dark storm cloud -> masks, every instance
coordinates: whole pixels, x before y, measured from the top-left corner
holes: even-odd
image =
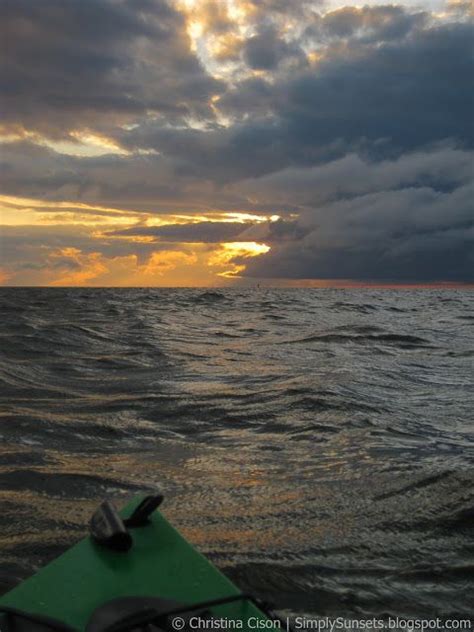
[[[473,153],[444,143],[431,148],[413,152],[391,160],[367,160],[353,153],[323,165],[312,167],[290,168],[259,178],[240,182],[238,186],[240,193],[260,202],[293,204],[294,209],[306,209],[342,199],[353,199],[369,193],[426,187],[441,191],[451,191],[468,182],[473,176]]]
[[[247,79],[226,92],[217,104],[223,113],[239,120],[229,127],[205,131],[169,129],[150,121],[122,136],[121,141],[133,148],[155,148],[182,162],[183,169],[196,177],[206,177],[225,182],[273,172],[288,166],[319,164],[352,151],[368,153],[374,157],[391,156],[450,137],[471,147],[474,139],[473,123],[474,95],[471,87],[473,26],[467,23],[455,23],[422,29],[417,27],[419,19],[412,19],[413,30],[406,36],[406,28],[401,29],[403,39],[373,44],[353,40],[323,59],[319,65],[296,73],[274,72],[272,81],[262,78]]]
[[[363,139],[372,142],[382,139],[390,140],[393,149],[404,149],[452,136],[472,144],[474,99],[471,80],[473,68],[472,55],[473,28],[471,24],[460,23],[425,29],[415,29],[409,37],[372,46],[354,40],[322,61],[319,66],[290,77],[283,76],[279,82],[271,84],[262,81],[244,82],[240,88],[244,91],[248,111],[271,111],[279,122],[273,142],[283,138],[289,164],[294,159],[304,162],[309,159],[315,148],[330,144],[339,139],[347,145]],[[236,88],[223,96],[220,102],[225,110],[232,114],[243,107],[242,93]]]
[[[438,148],[378,164],[364,164],[358,157],[350,156],[331,165],[305,170],[291,170],[274,177],[274,187],[266,188],[265,179],[250,186],[253,196],[259,187],[266,198],[280,199],[279,193],[286,189],[288,198],[293,190],[300,212],[297,222],[299,234],[293,228],[293,236],[286,240],[272,234],[274,224],[263,238],[272,246],[270,253],[248,264],[247,274],[253,276],[293,278],[326,278],[396,280],[411,282],[422,281],[474,281],[474,220],[472,202],[474,198],[473,153],[447,148]]]
[[[331,227],[320,225],[301,241],[292,243],[282,248],[274,248],[266,257],[250,262],[247,272],[250,276],[280,278],[325,278],[393,280],[412,282],[441,281],[455,281],[474,282],[474,227],[472,221],[451,225],[447,222],[442,226],[421,228],[407,218],[402,219],[408,209],[414,215],[426,213],[431,205],[436,205],[437,209],[448,217],[458,203],[461,213],[471,210],[471,201],[474,193],[472,189],[455,194],[439,194],[435,197],[432,192],[398,193],[381,194],[360,200],[359,205],[343,203],[320,210],[333,215],[340,214]],[[393,213],[401,216],[395,226],[379,226],[374,218],[381,217],[388,206]],[[373,215],[368,217],[366,223],[359,222],[354,216],[362,204]]]
[[[2,95],[2,116],[4,124],[23,127],[52,136],[66,136],[69,130],[86,127],[106,131],[115,123],[125,123],[151,111],[173,121],[186,116],[213,117],[207,103],[211,95],[221,90],[220,83],[208,75],[190,48],[183,16],[163,0],[89,0],[85,1],[69,0],[1,0],[0,7],[2,18],[0,30],[1,51],[0,84]]]
[[[409,38],[369,48],[355,44],[342,52],[341,56],[327,59],[317,72],[305,74],[286,84],[287,96],[278,101],[278,113],[288,125],[293,137],[303,145],[326,143],[335,138],[341,138],[347,141],[363,138],[373,141],[388,138],[394,147],[409,149],[436,140],[452,137],[473,143],[473,113],[474,97],[471,85],[473,27],[469,24],[451,24],[440,27],[414,31]]]

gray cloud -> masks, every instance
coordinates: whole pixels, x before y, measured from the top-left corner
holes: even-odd
[[[26,142],[4,145],[0,162],[0,172],[5,194],[36,198],[51,202],[65,200],[89,204],[99,204],[116,208],[168,213],[189,208],[194,210],[207,209],[212,192],[212,185],[179,175],[179,165],[166,157],[155,155],[137,155],[129,156],[107,155],[94,158],[83,158],[60,154],[50,149]]]
[[[288,168],[260,178],[239,182],[239,192],[258,202],[269,204],[285,203],[293,206],[294,210],[305,209],[340,199],[351,199],[371,192],[418,187],[428,187],[442,191],[453,189],[466,182],[473,176],[473,152],[460,149],[447,144],[442,144],[431,148],[408,153],[391,160],[370,160],[354,153],[348,154],[341,158],[322,165],[311,167]]]
[[[279,34],[276,28],[272,26],[264,26],[257,34],[247,39],[244,46],[243,55],[248,66],[254,69],[274,70],[284,60],[292,59],[301,63],[307,60],[302,50],[296,43],[290,44],[285,41]]]
[[[240,236],[245,230],[245,224],[234,222],[205,222],[167,225],[159,227],[155,227],[139,226],[119,231],[114,231],[111,235],[134,236],[144,236],[153,237],[168,242],[194,243],[198,242],[205,243],[216,243],[228,241],[241,241]]]
[[[414,30],[421,28],[429,22],[429,14],[425,12],[408,13],[403,7],[394,5],[382,5],[380,6],[365,6],[361,8],[347,6],[328,13],[306,29],[305,37],[309,39],[322,38],[326,40],[337,39],[351,39],[368,44],[378,42],[394,40],[401,40]]]

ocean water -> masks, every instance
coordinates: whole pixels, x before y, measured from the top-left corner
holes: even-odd
[[[474,293],[457,290],[135,289],[1,289],[0,368],[2,399],[0,426],[0,587],[5,591],[85,535],[90,514],[104,496],[122,505],[132,496],[161,487],[167,497],[162,511],[201,550],[245,590],[272,601],[283,614],[329,617],[467,617],[474,612],[474,456],[473,423]]]

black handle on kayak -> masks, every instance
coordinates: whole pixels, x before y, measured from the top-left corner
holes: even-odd
[[[92,516],[90,523],[90,529],[92,538],[99,544],[117,551],[128,551],[132,545],[132,538],[117,510],[113,504],[109,501],[104,501]]]
[[[90,523],[90,528],[91,536],[96,543],[116,551],[126,552],[130,549],[133,543],[132,537],[127,528],[133,528],[145,526],[149,523],[149,516],[163,502],[163,495],[157,493],[155,496],[146,496],[136,508],[130,517],[124,520],[119,514],[115,506],[109,501],[104,501],[92,516]]]

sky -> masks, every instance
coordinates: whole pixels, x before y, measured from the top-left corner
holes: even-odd
[[[474,117],[472,4],[463,0],[356,4],[327,0],[0,0],[0,284],[11,286],[276,286],[451,285],[474,283]]]

